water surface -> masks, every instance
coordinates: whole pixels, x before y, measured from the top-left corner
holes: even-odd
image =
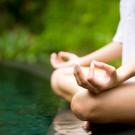
[[[21,70],[9,67],[3,66],[1,64],[0,69],[0,135],[46,135],[49,127],[55,114],[56,114],[58,106],[59,106],[59,100],[53,93],[50,88],[49,80],[41,78],[28,72]]]

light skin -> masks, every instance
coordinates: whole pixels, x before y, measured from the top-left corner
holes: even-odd
[[[121,66],[117,69],[110,65],[105,63],[118,58],[121,57],[122,47],[122,43],[113,42],[100,49],[94,52],[83,57],[79,57],[74,54],[66,52],[61,52],[58,54],[53,53],[51,57],[51,62],[52,66],[56,69],[52,75],[51,81],[52,87],[56,94],[60,95],[62,97],[67,101],[71,102],[71,107],[73,111],[80,119],[94,122],[103,123],[114,122],[131,123],[135,123],[135,114],[134,116],[135,108],[135,83],[127,82],[125,81],[135,75],[135,62],[132,61],[126,65]]]
[[[92,92],[96,94],[97,94],[106,90],[108,90],[112,88],[116,87],[121,84],[125,81],[129,79],[130,78],[135,76],[135,62],[132,62],[126,65],[122,66],[121,66],[117,69],[115,69],[115,67],[109,65],[102,62],[92,61],[90,65],[89,72],[87,76],[85,76],[81,69],[82,68],[78,65],[75,66],[74,70],[74,74],[77,82],[79,86],[84,87],[82,88],[88,89],[92,94]],[[98,69],[101,74],[98,78],[99,74],[98,72],[96,76],[96,73]]]
[[[103,62],[108,62],[118,58],[121,57],[122,50],[122,46],[120,45],[123,43],[116,42],[112,42],[108,44],[104,47],[94,52],[82,57],[80,57],[75,54],[67,52],[59,52],[58,54],[54,53],[53,52],[50,59],[52,67],[56,69],[61,68],[74,66],[75,64],[79,64],[79,65],[84,67],[85,66],[89,67],[88,66],[90,65],[91,61],[95,60]],[[64,60],[66,59],[67,61]]]
[[[50,59],[52,67],[55,69],[54,73],[52,74],[51,81],[52,86],[55,93],[61,96],[62,93],[62,98],[64,94],[64,96],[65,99],[70,102],[72,98],[76,92],[76,90],[72,90],[68,89],[68,90],[64,88],[65,84],[65,82],[67,82],[73,78],[72,81],[73,83],[74,81],[76,85],[76,81],[74,75],[74,68],[77,63],[85,72],[87,74],[89,69],[90,63],[94,60],[96,60],[104,62],[108,62],[117,58],[121,57],[121,53],[122,47],[121,43],[113,42],[106,45],[106,46],[94,52],[82,57],[80,57],[75,54],[67,52],[59,52],[58,54],[54,53],[52,54]],[[62,85],[63,86],[62,89],[58,88],[59,87]],[[63,78],[62,83],[61,83],[60,78]],[[67,98],[65,98],[65,97],[69,97]],[[63,80],[66,79],[65,81]],[[60,83],[58,83],[59,81]],[[68,96],[67,95],[68,92]]]

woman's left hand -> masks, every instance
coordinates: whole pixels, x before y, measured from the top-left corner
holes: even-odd
[[[75,66],[74,71],[74,75],[79,86],[80,86],[89,90],[90,92],[95,93],[99,93],[101,92],[117,86],[120,83],[119,80],[117,73],[117,69],[116,71],[115,67],[109,65],[102,62],[93,61],[90,66],[88,76],[85,76],[81,69],[82,68],[78,65]]]

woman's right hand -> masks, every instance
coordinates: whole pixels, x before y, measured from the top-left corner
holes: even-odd
[[[82,71],[81,67],[78,65],[77,64],[74,68],[74,74],[77,82],[79,86],[80,86],[86,89],[90,90],[90,92],[92,92],[96,94],[97,94],[106,90],[108,90],[112,88],[117,86],[122,83],[122,79],[121,74],[120,76],[116,68],[112,66],[105,63],[96,61],[92,61],[90,65],[89,71],[88,75],[85,75]]]
[[[79,64],[79,57],[76,55],[72,53],[66,52],[59,52],[58,54],[54,53],[51,54],[50,60],[51,64],[53,67],[53,68],[57,69],[58,68],[68,67],[73,66],[76,64]]]

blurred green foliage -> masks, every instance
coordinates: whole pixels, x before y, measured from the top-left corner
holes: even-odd
[[[0,19],[0,30],[3,31],[6,29],[10,29],[16,27],[16,25],[20,25],[26,28],[27,29],[28,27],[31,31],[32,32],[41,32],[44,26],[44,10],[46,6],[46,1],[44,0],[38,0],[40,1],[34,0],[1,0],[0,3],[0,16],[4,19]]]
[[[2,19],[0,19],[0,59],[5,60],[18,60],[35,63],[44,63],[48,62],[50,53],[54,51],[58,51],[61,50],[74,52],[80,55],[86,54],[99,48],[111,41],[116,29],[119,18],[119,0],[83,0],[67,0],[69,1],[61,0],[39,0],[41,1],[33,0],[0,0],[0,15]]]

